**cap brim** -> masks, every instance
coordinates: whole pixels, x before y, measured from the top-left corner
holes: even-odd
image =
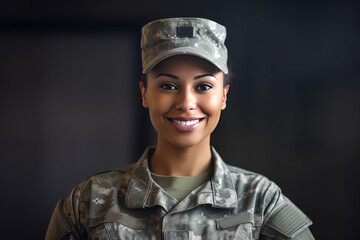
[[[199,57],[205,60],[206,60],[214,65],[219,69],[226,74],[228,73],[228,69],[227,66],[222,66],[215,61],[213,60],[213,56],[211,56],[204,51],[201,51],[200,49],[192,47],[181,47],[177,48],[174,48],[163,52],[159,54],[148,63],[143,69],[143,74],[147,73],[151,70],[158,64],[162,61],[170,57],[178,55],[191,55]]]

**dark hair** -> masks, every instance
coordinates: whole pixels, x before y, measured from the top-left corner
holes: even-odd
[[[224,74],[224,88],[228,85],[230,85],[232,77],[233,76],[231,67],[229,64],[228,69],[228,73],[226,74]],[[147,79],[146,74],[142,74],[141,77],[140,81],[141,81],[146,89],[147,86]]]
[[[224,74],[224,88],[228,85],[232,84],[231,83],[232,78],[233,76],[232,65],[228,63],[228,73],[226,74]]]

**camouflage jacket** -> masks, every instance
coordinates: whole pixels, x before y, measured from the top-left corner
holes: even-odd
[[[261,175],[225,164],[216,151],[212,149],[214,161],[214,176],[206,183],[194,190],[180,202],[171,196],[152,180],[148,165],[148,153],[154,149],[148,148],[138,162],[127,167],[101,173],[94,175],[76,187],[67,199],[59,202],[53,214],[46,237],[47,240],[70,239],[91,239],[95,240],[112,239],[237,239],[313,239],[308,227],[312,222],[291,202],[282,194],[278,186]]]

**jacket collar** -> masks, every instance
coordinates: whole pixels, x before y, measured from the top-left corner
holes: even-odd
[[[235,190],[233,182],[231,178],[229,169],[225,163],[221,158],[221,157],[212,146],[212,155],[214,160],[215,166],[215,173],[211,181],[212,185],[214,204],[215,207],[224,208],[235,208],[237,203],[237,194]]]
[[[210,204],[214,207],[223,208],[235,208],[237,201],[237,195],[231,178],[229,169],[218,154],[213,147],[211,148],[214,161],[214,175],[211,180],[191,193],[191,202],[189,197],[187,197],[178,204],[177,200],[171,196],[165,191],[152,179],[148,164],[148,157],[156,149],[153,147],[148,147],[135,165],[132,176],[129,182],[125,202],[126,206],[130,209],[152,207],[158,205],[162,206],[167,211],[171,210],[176,206],[177,210],[193,207],[194,205],[205,204]]]

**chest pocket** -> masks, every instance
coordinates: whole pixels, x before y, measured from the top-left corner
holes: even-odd
[[[131,239],[152,239],[151,233],[147,232],[146,227],[146,219],[135,218],[134,216],[127,215],[127,214],[108,212],[105,218],[91,218],[89,225],[90,228],[89,235],[92,240],[108,240]]]
[[[189,231],[165,231],[164,234],[164,239],[167,240],[186,240],[193,239],[189,236],[191,235]]]
[[[221,235],[221,239],[225,239],[244,240],[249,240],[254,239],[253,229],[254,223],[254,216],[252,213],[244,212],[237,215],[227,217],[215,220],[217,230],[219,230]]]

